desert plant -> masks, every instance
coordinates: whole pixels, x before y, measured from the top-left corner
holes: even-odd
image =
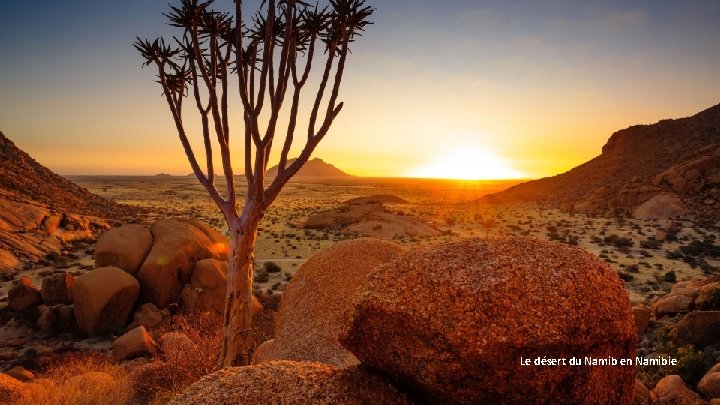
[[[270,261],[264,263],[264,268],[267,273],[278,273],[282,270],[280,266],[274,262]]]
[[[675,281],[676,283],[677,277],[674,271],[673,270],[669,270],[671,271],[666,272],[663,277],[664,281],[674,283]]]
[[[365,29],[374,10],[362,0],[330,0],[326,7],[312,6],[300,0],[268,0],[262,2],[259,10],[248,19],[241,0],[235,1],[234,14],[212,10],[213,1],[182,0],[166,14],[170,25],[181,31],[171,44],[162,38],[136,41],[134,45],[145,61],[144,66],[154,65],[179,137],[194,173],[221,211],[230,229],[231,246],[224,320],[224,341],[218,361],[224,366],[248,365],[252,352],[251,306],[254,250],[259,224],[271,204],[285,185],[307,161],[318,144],[324,138],[343,107],[338,98],[350,45]],[[246,184],[245,204],[239,213],[231,151],[231,117],[236,113],[229,108],[229,94],[235,86],[241,103],[244,169]],[[288,159],[297,126],[301,92],[307,84],[315,57],[324,59],[320,81],[312,104],[304,146],[296,160]],[[206,167],[204,172],[192,147],[183,113],[183,101],[190,94],[201,123]],[[277,176],[265,186],[267,165],[275,139],[282,108],[289,98],[288,124],[280,155]],[[216,189],[212,134],[216,135],[226,186],[225,196]],[[261,119],[268,123],[261,129]]]

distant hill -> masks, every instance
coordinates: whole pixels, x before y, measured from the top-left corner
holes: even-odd
[[[314,158],[307,162],[294,177],[295,179],[304,178],[352,178],[353,176],[346,173],[333,165],[326,162],[319,158]],[[272,178],[277,177],[278,167],[277,165],[268,169],[265,177]],[[289,165],[296,160],[294,159],[289,159],[288,164]]]
[[[491,202],[507,202],[540,201],[581,212],[605,212],[612,211],[629,212],[640,218],[664,218],[690,216],[715,222],[720,221],[720,105],[716,105],[691,117],[679,119],[667,119],[651,125],[636,125],[613,133],[599,156],[563,174],[517,185],[498,193],[483,197],[480,201]]]

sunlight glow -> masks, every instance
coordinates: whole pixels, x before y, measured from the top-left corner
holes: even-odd
[[[442,155],[435,161],[412,170],[407,173],[407,177],[424,178],[435,178],[465,180],[495,180],[528,178],[526,174],[516,169],[504,158],[485,148],[479,148],[474,145],[467,145],[453,149]]]

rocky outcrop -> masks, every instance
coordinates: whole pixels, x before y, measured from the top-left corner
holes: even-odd
[[[541,201],[580,212],[600,212],[615,211],[634,212],[636,216],[643,218],[665,218],[679,216],[690,216],[714,224],[720,220],[720,105],[716,105],[691,117],[672,120],[663,120],[653,125],[638,125],[613,133],[599,156],[563,174],[521,184],[480,199],[484,202]]]
[[[59,254],[70,241],[94,239],[100,231],[109,227],[107,220],[137,212],[137,209],[120,205],[97,196],[45,168],[19,149],[0,132],[0,273],[21,267],[25,263],[35,263],[43,261],[48,254]]]
[[[151,229],[154,243],[147,257],[143,263],[137,275],[141,285],[141,296],[144,302],[151,302],[161,308],[167,307],[167,305],[178,300],[183,286],[189,282],[195,263],[204,259],[227,260],[227,242],[214,231],[205,225],[195,221],[188,221],[168,219],[155,222]]]
[[[474,239],[418,249],[404,254],[371,275],[363,287],[346,328],[340,333],[340,342],[364,364],[382,371],[430,401],[440,403],[581,403],[590,398],[601,398],[608,403],[625,403],[631,401],[635,379],[635,367],[561,366],[523,366],[520,361],[542,358],[569,358],[573,356],[601,358],[631,358],[635,355],[636,332],[628,297],[616,272],[600,259],[584,250],[528,238]]]
[[[383,203],[357,203],[352,200],[342,206],[314,214],[304,220],[301,225],[305,228],[314,229],[343,229],[363,236],[389,238],[402,236],[421,237],[439,236],[442,232],[433,226],[410,216],[393,214]]]
[[[183,405],[204,403],[225,404],[359,404],[411,404],[407,396],[381,377],[367,370],[354,367],[342,370],[318,363],[283,361],[275,361],[257,365],[223,369],[206,376],[176,396],[170,404]]]
[[[341,242],[313,256],[298,270],[285,290],[276,319],[276,327],[274,343],[274,359],[322,362],[339,367],[345,367],[357,364],[358,360],[338,343],[337,337],[342,325],[347,321],[347,313],[351,308],[359,290],[371,274],[382,264],[394,259],[405,250],[399,245],[386,241],[368,238]]]
[[[104,267],[113,266],[124,270],[134,276],[136,275],[149,252],[153,243],[153,238],[150,230],[143,226],[134,224],[129,224],[108,230],[101,235],[98,240],[94,251],[95,267]]]
[[[126,325],[132,308],[138,296],[140,286],[137,280],[123,270],[113,267],[103,267],[91,271],[77,278],[74,284],[73,292],[75,305],[74,312],[78,326],[84,331],[90,335],[102,334],[124,329]]]

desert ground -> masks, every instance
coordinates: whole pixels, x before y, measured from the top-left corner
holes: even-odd
[[[272,316],[268,320],[272,324],[279,299],[297,271],[309,258],[341,241],[367,236],[388,239],[407,247],[458,241],[465,238],[520,235],[579,246],[603,259],[617,271],[633,305],[652,307],[657,300],[676,290],[672,287],[681,281],[701,279],[717,273],[720,261],[694,249],[705,243],[715,247],[719,231],[698,226],[689,221],[669,220],[639,220],[626,217],[608,217],[568,212],[535,203],[493,204],[477,203],[478,197],[510,187],[514,182],[482,182],[441,180],[352,178],[348,179],[302,179],[288,183],[261,223],[256,250],[255,292]],[[160,218],[187,217],[207,223],[221,233],[228,234],[225,222],[202,186],[191,176],[111,177],[72,177],[73,182],[106,199],[141,208],[141,214],[128,217],[123,222],[150,224]],[[120,366],[103,365],[107,356],[100,355],[100,365],[88,361],[77,365],[67,360],[63,353],[111,353],[112,340],[107,337],[87,337],[71,332],[48,335],[38,333],[33,316],[13,314],[8,308],[0,314],[0,366],[6,369],[20,363],[62,374],[74,366],[86,371],[105,370],[109,373],[126,373]],[[95,269],[95,241],[75,241],[61,254],[21,270],[20,275],[29,277],[34,285],[41,285],[45,277],[60,273],[71,273],[77,277]],[[638,354],[645,356],[666,350],[664,330],[678,322],[682,315],[657,320],[638,339]],[[638,378],[651,387],[668,372],[654,368],[638,367]],[[200,364],[208,370],[194,370],[181,386],[170,388],[171,393],[211,371],[215,363],[212,353]],[[8,303],[8,291],[17,281],[11,278],[0,282],[0,303]],[[199,328],[183,329],[183,333],[191,335]],[[216,186],[221,190],[225,187],[221,178]],[[63,365],[53,369],[52,361]],[[269,331],[263,339],[273,336]],[[51,374],[44,377],[59,379]]]
[[[411,246],[478,236],[523,235],[575,244],[601,257],[619,272],[624,281],[633,304],[639,304],[668,293],[674,282],[705,277],[720,267],[720,261],[706,258],[704,264],[672,256],[681,246],[708,238],[718,239],[720,232],[716,229],[704,229],[688,221],[660,220],[640,220],[629,218],[606,218],[577,213],[573,214],[533,203],[492,205],[473,203],[479,197],[508,187],[515,183],[505,181],[489,182],[413,179],[371,179],[357,178],[345,180],[323,179],[294,181],[286,187],[268,212],[260,227],[256,255],[258,269],[264,262],[273,261],[282,268],[282,272],[269,274],[269,281],[256,283],[256,288],[281,293],[284,286],[302,263],[315,253],[339,241],[364,236],[386,237],[406,246]],[[161,217],[191,217],[205,222],[222,232],[227,231],[223,218],[201,185],[192,177],[83,177],[72,177],[74,182],[103,197],[125,204],[146,208],[148,212],[144,219],[148,221]],[[375,195],[396,196],[408,203],[385,204],[391,213],[417,219],[439,230],[439,235],[410,234],[401,230],[395,235],[369,227],[358,232],[352,226],[320,229],[303,228],[304,219],[320,212],[337,208],[350,199]],[[82,251],[70,270],[79,270],[92,265],[92,258]],[[669,271],[675,273],[675,280],[664,278]],[[221,191],[225,187],[221,178],[217,186]]]

